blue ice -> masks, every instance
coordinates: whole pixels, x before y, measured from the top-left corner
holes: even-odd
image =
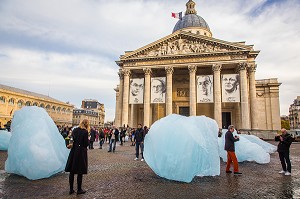
[[[217,124],[214,120],[204,116],[194,116],[188,117],[172,114],[157,121],[153,124],[145,138],[144,151],[144,157],[147,163],[154,172],[161,177],[172,180],[186,182],[191,182],[194,176],[211,176],[220,175],[220,161],[218,149],[218,128]]]
[[[240,134],[239,135],[240,137],[244,137],[245,138],[251,142],[255,143],[262,147],[267,153],[272,153],[276,152],[277,148],[277,147],[265,141],[264,141],[258,137],[254,135]]]
[[[69,151],[66,147],[64,139],[60,134],[55,124],[46,111],[42,108],[33,106],[31,107],[24,107],[14,113],[11,129],[12,133],[8,149],[8,157],[5,163],[5,169],[8,173],[12,173],[23,176],[31,180],[35,180],[49,177],[64,170]]]
[[[238,161],[239,162],[250,161],[254,161],[260,164],[265,164],[270,162],[270,154],[261,146],[262,144],[263,143],[259,142],[260,144],[253,142],[254,139],[251,141],[246,138],[249,137],[241,134],[236,134],[236,131],[232,134],[240,136],[240,140],[236,142],[235,143],[235,151]],[[219,150],[220,156],[223,160],[225,163],[227,160],[227,153],[224,149],[225,141],[225,134],[227,130],[223,129],[222,133],[222,137],[218,139],[219,145]]]
[[[4,150],[6,151],[8,149],[9,143],[11,137],[11,133],[6,130],[0,130],[0,150]]]

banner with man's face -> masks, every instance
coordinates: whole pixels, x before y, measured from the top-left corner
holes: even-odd
[[[222,77],[222,102],[240,102],[240,78],[239,74],[223,74]]]
[[[129,104],[143,104],[144,88],[144,78],[133,78],[135,79],[130,79],[130,89],[129,100]]]
[[[151,103],[165,103],[166,89],[166,77],[155,77],[151,78]]]
[[[214,102],[213,97],[213,75],[200,75],[202,76],[197,76],[197,103],[212,103]]]

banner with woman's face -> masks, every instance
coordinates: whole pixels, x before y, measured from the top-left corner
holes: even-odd
[[[166,85],[166,77],[155,77],[151,78],[151,103],[165,103]]]
[[[143,104],[144,88],[144,78],[137,78],[133,79],[130,79],[130,89],[129,100],[129,104]]]
[[[212,103],[214,102],[213,97],[213,75],[200,75],[202,76],[197,76],[197,103]]]
[[[240,79],[239,74],[223,74],[222,77],[222,102],[240,102]]]

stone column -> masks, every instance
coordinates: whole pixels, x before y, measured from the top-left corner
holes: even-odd
[[[128,118],[129,94],[129,87],[130,75],[131,73],[129,69],[124,69],[122,70],[124,77],[123,97],[122,110],[122,121],[121,126],[125,125],[126,127],[128,123]]]
[[[256,66],[257,68],[256,64],[252,63],[254,64],[248,64],[248,68],[250,89],[250,105],[251,123],[251,127],[253,130],[257,130],[258,128],[257,113],[257,109],[256,92],[256,83],[255,78]]]
[[[145,126],[149,127],[150,123],[150,89],[151,91],[150,87],[151,73],[151,68],[144,68],[143,70],[145,74],[145,81],[144,98],[144,126]]]
[[[173,110],[172,109],[172,76],[174,71],[173,67],[169,66],[167,67],[165,67],[166,72],[167,76],[167,86],[166,107],[166,116],[170,114],[172,114]]]
[[[251,129],[250,124],[249,110],[248,93],[248,88],[247,83],[248,85],[247,76],[247,64],[245,63],[239,63],[238,66],[238,68],[240,76],[240,82],[241,100],[241,117],[242,115],[241,122],[241,128],[244,129]]]
[[[136,127],[137,126],[136,123],[136,116],[137,118],[136,114],[136,110],[137,104],[131,104],[131,118],[130,127]]]
[[[196,85],[195,81],[196,77],[197,66],[193,65],[189,65],[191,66],[188,66],[190,77],[190,91],[189,96],[190,102],[189,100],[190,104],[190,116],[196,116],[196,112],[197,108],[196,103]]]
[[[114,89],[116,92],[116,99],[115,118],[114,124],[118,127],[120,126],[120,122],[119,118],[120,110],[119,106],[120,96],[121,98],[119,90],[119,85],[116,86],[118,87]]]
[[[220,78],[221,70],[222,66],[219,64],[215,64],[212,66],[214,81],[213,79],[214,85],[214,119],[215,119],[217,123],[219,128],[222,128],[222,114],[221,97],[221,82]]]
[[[120,81],[119,88],[119,93],[118,108],[117,113],[118,117],[117,122],[118,120],[118,124],[116,121],[116,125],[117,127],[121,127],[122,125],[122,113],[123,97],[123,90],[124,82],[123,84],[124,80],[124,75],[121,69],[120,69],[118,73]]]

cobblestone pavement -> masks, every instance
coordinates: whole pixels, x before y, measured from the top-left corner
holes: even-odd
[[[138,161],[134,161],[134,149],[127,141],[125,146],[117,146],[116,153],[107,153],[107,143],[102,150],[97,147],[93,150],[88,150],[89,166],[88,175],[84,175],[83,182],[83,188],[87,190],[86,194],[78,196],[74,195],[68,196],[68,173],[61,173],[47,179],[32,181],[22,177],[4,172],[4,166],[7,156],[6,152],[0,151],[0,198],[119,198],[133,198],[137,199],[142,198],[213,198],[219,199],[228,198],[300,198],[300,158],[299,160],[300,143],[292,144],[291,148],[292,170],[292,177],[278,174],[281,168],[277,152],[271,155],[271,163],[262,165],[251,162],[240,163],[240,171],[244,174],[240,177],[225,173],[225,163],[221,162],[221,175],[213,177],[195,177],[191,183],[184,183],[167,180],[159,177],[149,168],[145,162]]]

